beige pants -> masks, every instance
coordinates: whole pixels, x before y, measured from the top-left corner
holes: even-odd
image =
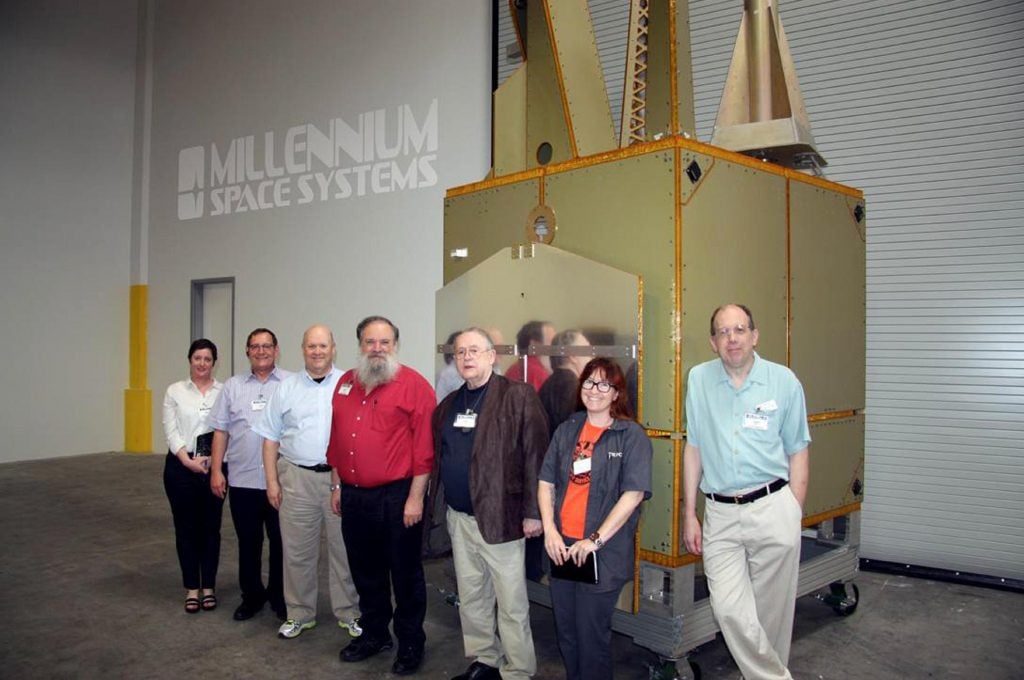
[[[281,457],[278,461],[278,473],[282,496],[279,518],[283,552],[283,591],[289,618],[301,622],[315,620],[318,594],[318,571],[322,530],[326,530],[328,551],[330,600],[335,617],[340,621],[348,621],[359,616],[358,597],[350,574],[347,555],[341,532],[340,518],[331,510],[330,473],[319,473],[299,467]]]
[[[536,659],[530,624],[525,572],[525,538],[500,544],[488,544],[482,539],[475,517],[447,508],[447,524],[451,539],[460,603],[459,610],[466,656],[499,669],[504,680],[532,677],[536,670]],[[497,622],[495,622],[495,604],[497,604]]]
[[[734,659],[747,680],[788,680],[792,677],[787,668],[791,639],[800,556],[801,508],[787,485],[779,491],[751,503],[740,505],[707,501],[703,527],[703,558],[713,612]]]

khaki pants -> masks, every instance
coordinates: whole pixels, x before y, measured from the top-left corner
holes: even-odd
[[[747,680],[792,679],[787,667],[790,648],[800,556],[801,508],[787,485],[778,491],[751,503],[738,505],[707,500],[703,528],[703,558],[713,612],[732,655]]]
[[[447,508],[447,524],[451,539],[460,603],[459,610],[466,656],[493,667],[499,668],[503,679],[530,678],[536,671],[536,660],[529,617],[529,604],[526,590],[525,567],[525,539],[491,545],[483,540],[474,517]],[[499,637],[495,635],[495,602],[497,606],[497,629]]]
[[[349,621],[359,616],[358,597],[350,574],[346,550],[342,537],[340,519],[331,509],[330,473],[319,473],[299,467],[280,457],[278,461],[278,475],[282,493],[279,520],[283,551],[283,590],[289,618],[302,623],[315,620],[318,592],[318,570],[322,529],[326,529],[328,550],[330,599],[334,615],[339,621]]]

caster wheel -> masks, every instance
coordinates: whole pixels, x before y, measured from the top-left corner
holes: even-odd
[[[855,612],[859,603],[859,590],[856,584],[849,584],[852,594],[848,593],[845,586],[840,586],[842,592],[834,603],[832,607],[836,614],[843,616],[849,616]],[[836,586],[833,586],[834,591]]]

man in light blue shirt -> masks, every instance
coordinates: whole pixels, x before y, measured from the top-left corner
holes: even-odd
[[[282,381],[291,374],[276,367],[279,349],[276,335],[270,329],[258,328],[249,333],[246,343],[246,355],[250,363],[250,371],[227,380],[207,420],[214,429],[212,448],[210,486],[216,496],[223,498],[230,484],[229,504],[238,541],[239,579],[242,601],[234,613],[234,619],[240,621],[251,619],[268,602],[282,620],[286,618],[282,582],[282,549],[277,510],[268,502],[262,452],[263,439],[251,429],[262,416],[268,401]],[[262,580],[262,556],[264,531],[269,543],[268,583],[265,587]]]
[[[791,679],[788,664],[799,563],[802,508],[807,492],[810,438],[803,387],[788,367],[762,359],[754,350],[759,339],[751,311],[743,305],[728,304],[716,309],[711,319],[711,345],[718,358],[694,367],[689,374],[686,393],[686,444],[684,450],[684,541],[690,553],[703,556],[712,609],[735,661],[745,677],[762,680]],[[697,484],[707,497],[703,527],[696,517]]]
[[[351,576],[339,518],[332,510],[331,468],[326,459],[332,414],[332,397],[341,372],[333,364],[336,348],[332,332],[324,325],[311,326],[304,334],[302,345],[305,369],[285,379],[266,405],[263,417],[252,430],[264,438],[263,454],[268,502],[279,511],[284,561],[283,586],[288,618],[278,631],[280,637],[290,639],[315,626],[321,530],[325,528],[327,536],[331,604],[339,625],[355,638],[361,633],[358,621],[358,598]]]

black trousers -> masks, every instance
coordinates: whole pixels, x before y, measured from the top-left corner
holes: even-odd
[[[182,573],[183,586],[187,589],[215,589],[219,562],[220,534],[223,500],[212,493],[209,486],[209,475],[195,473],[186,468],[174,454],[169,453],[166,459],[163,479],[165,490],[171,507],[175,530],[176,549]]]
[[[269,602],[274,609],[284,609],[282,546],[278,513],[269,503],[265,490],[230,486],[228,496],[231,515],[238,540],[238,562],[239,582],[243,601],[257,605]],[[269,545],[268,579],[265,587],[262,578],[262,565],[264,533]]]
[[[612,636],[611,619],[620,590],[595,592],[595,586],[556,578],[550,578],[550,591],[558,644],[566,671],[566,680],[611,680],[612,674],[611,641]]]
[[[406,479],[379,487],[367,489],[345,485],[341,492],[342,515],[342,532],[348,554],[350,571],[359,597],[363,635],[368,639],[389,640],[388,625],[392,620],[400,648],[422,650],[425,642],[424,623],[426,608],[426,589],[421,557],[422,521],[408,528],[403,524],[404,508],[412,480]],[[392,608],[392,587],[396,606]]]

